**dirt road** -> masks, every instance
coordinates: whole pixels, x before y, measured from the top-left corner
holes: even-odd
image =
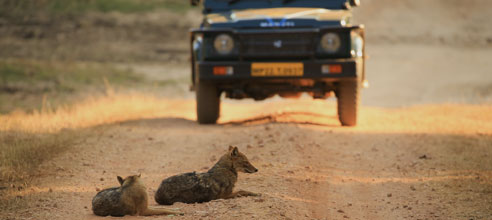
[[[123,122],[94,128],[97,136],[77,144],[72,151],[44,165],[41,169],[47,171],[32,187],[21,192],[21,196],[29,195],[32,201],[27,209],[19,213],[10,213],[17,219],[99,219],[91,214],[91,200],[97,191],[117,184],[116,175],[128,175],[142,172],[144,182],[148,187],[148,193],[152,195],[163,178],[177,173],[189,171],[206,171],[226,150],[228,145],[237,145],[260,171],[254,174],[241,174],[236,188],[262,193],[261,197],[214,201],[201,204],[175,204],[172,208],[179,208],[187,214],[181,217],[149,217],[153,218],[198,219],[424,219],[489,219],[492,214],[491,204],[492,192],[492,129],[491,106],[477,106],[443,105],[390,110],[370,107],[363,108],[361,125],[353,129],[340,127],[336,119],[333,104],[308,100],[278,101],[255,105],[232,103],[224,105],[224,117],[218,126],[201,126],[193,121],[193,101],[184,101],[174,105],[175,109],[161,113],[173,116]],[[462,118],[459,122],[451,119]]]
[[[256,103],[252,101],[225,101],[219,125],[203,126],[195,123],[193,94],[189,93],[174,99],[163,98],[159,101],[173,108],[149,108],[148,115],[156,116],[92,127],[93,136],[75,144],[70,151],[42,165],[40,177],[29,188],[19,191],[17,195],[29,200],[25,209],[5,214],[5,219],[100,219],[91,213],[91,199],[100,189],[117,185],[116,175],[122,176],[141,173],[151,198],[162,179],[174,174],[191,171],[204,171],[211,167],[230,145],[237,145],[260,171],[254,174],[240,174],[236,188],[262,193],[261,197],[219,200],[201,204],[176,204],[172,206],[185,212],[184,216],[145,217],[145,219],[492,219],[492,77],[490,73],[491,39],[492,28],[484,26],[486,1],[473,0],[466,6],[458,1],[379,1],[367,0],[356,18],[368,27],[368,76],[372,87],[363,91],[363,104],[359,126],[352,128],[340,127],[336,117],[334,101],[314,101],[308,98],[297,100],[283,100],[277,99]],[[151,76],[168,67],[152,66]],[[125,217],[131,219],[144,219],[143,217]],[[449,25],[438,25],[439,21]],[[184,66],[182,72],[189,73]]]

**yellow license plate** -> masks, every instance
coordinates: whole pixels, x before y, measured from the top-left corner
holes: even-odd
[[[281,76],[303,76],[303,63],[252,63],[251,68],[251,75],[255,77]]]

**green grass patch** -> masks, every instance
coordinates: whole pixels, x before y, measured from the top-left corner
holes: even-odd
[[[0,4],[0,14],[9,15],[20,15],[27,12],[42,12],[54,14],[78,14],[91,11],[102,12],[110,12],[115,11],[125,13],[130,13],[145,12],[160,9],[167,9],[172,11],[183,12],[190,8],[189,1],[181,0],[3,0]]]

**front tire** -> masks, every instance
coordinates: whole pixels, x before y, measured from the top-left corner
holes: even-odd
[[[219,118],[220,110],[220,94],[218,90],[215,85],[210,83],[198,82],[196,85],[196,103],[197,121],[201,124],[215,124]]]
[[[358,109],[360,97],[360,84],[358,80],[356,81],[343,81],[339,83],[336,94],[337,98],[337,107],[339,120],[342,126],[356,126],[357,122]]]

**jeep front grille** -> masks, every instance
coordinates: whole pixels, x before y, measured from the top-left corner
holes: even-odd
[[[266,34],[261,33],[249,34],[239,34],[240,44],[240,53],[243,58],[287,58],[292,57],[294,58],[314,56],[315,50],[315,45],[314,41],[316,38],[313,34],[307,33],[288,33]]]

